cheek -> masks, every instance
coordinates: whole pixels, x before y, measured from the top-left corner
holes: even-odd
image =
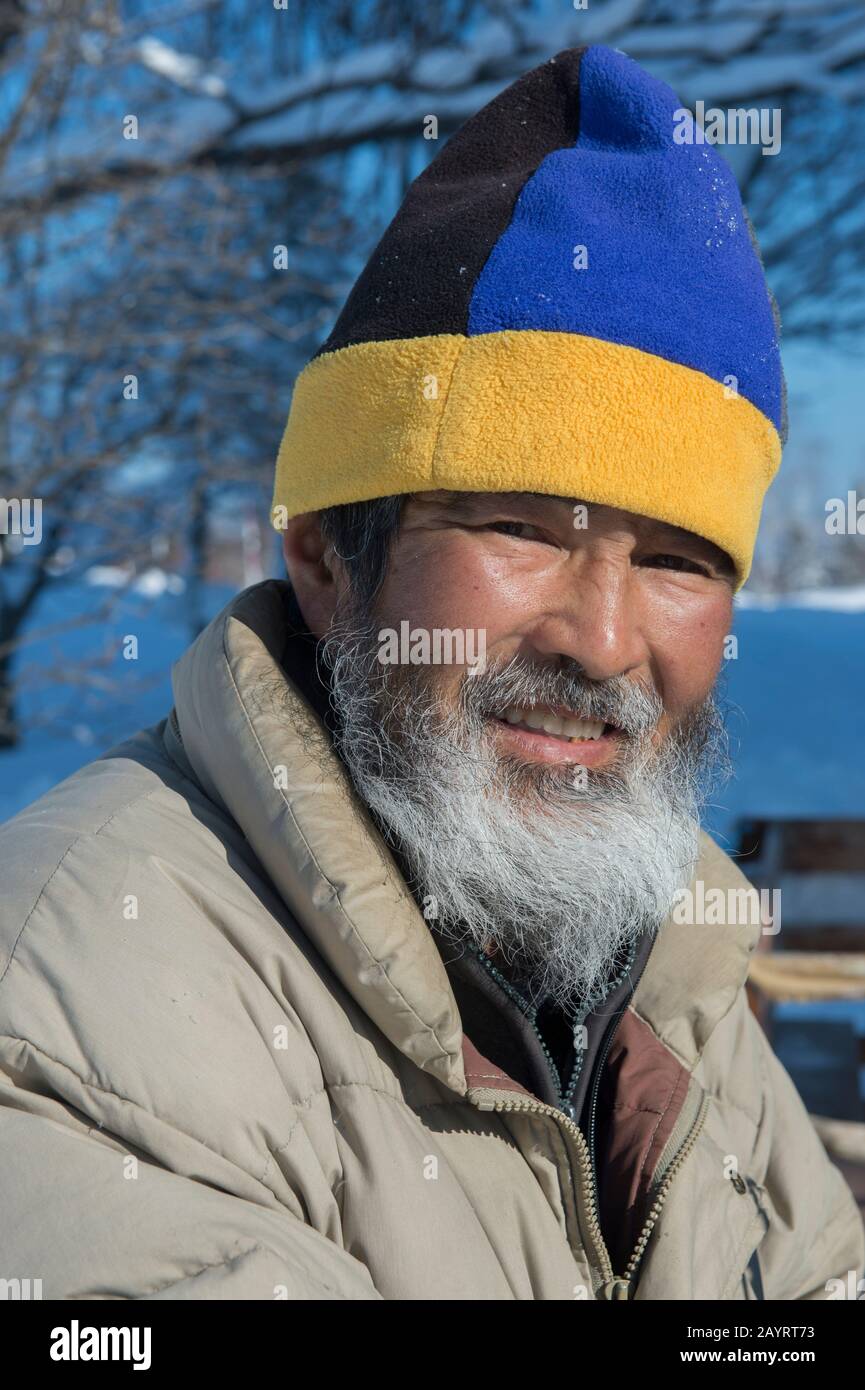
[[[384,625],[395,626],[404,619],[416,627],[484,631],[488,650],[496,643],[519,629],[531,607],[532,576],[526,567],[486,552],[469,538],[456,535],[406,547],[393,557],[387,578],[376,604],[376,611]]]
[[[731,599],[728,592],[704,597],[688,595],[688,602],[675,605],[657,625],[655,636],[651,643],[659,681],[667,707],[672,712],[677,712],[706,697],[714,685],[724,661],[725,640],[731,629],[732,621]]]

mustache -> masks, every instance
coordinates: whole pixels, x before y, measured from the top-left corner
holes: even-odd
[[[458,687],[456,705],[448,715],[428,668],[384,666],[378,661],[378,620],[365,606],[345,599],[328,633],[317,643],[318,668],[340,683],[348,676],[357,703],[376,713],[378,744],[396,753],[406,727],[416,736],[433,731],[442,743],[463,742],[466,735],[480,741],[490,716],[501,718],[509,707],[563,706],[579,716],[614,726],[624,737],[623,756],[647,764],[655,758],[653,737],[666,708],[658,691],[637,677],[618,676],[597,680],[589,677],[577,659],[561,657],[556,664],[533,661],[521,654],[466,671]],[[723,707],[712,692],[677,718],[664,741],[663,763],[669,775],[695,776],[704,783],[703,794],[727,782],[732,774],[727,730]],[[619,774],[616,769],[592,775],[598,785],[618,786]],[[337,740],[354,735],[338,718]],[[557,780],[554,769],[545,776]]]
[[[657,692],[638,680],[620,676],[599,680],[589,678],[577,660],[567,659],[556,667],[535,663],[516,655],[504,663],[466,676],[461,684],[460,701],[467,716],[479,719],[491,716],[501,718],[509,707],[563,706],[579,717],[612,725],[635,741],[644,738],[654,731],[664,712],[664,704]]]

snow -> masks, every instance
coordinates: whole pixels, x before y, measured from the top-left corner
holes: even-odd
[[[714,104],[726,105],[740,101],[752,106],[760,97],[777,96],[794,89],[826,93],[837,98],[839,92],[839,78],[834,69],[865,58],[865,25],[861,25],[843,40],[829,44],[815,42],[808,46],[786,51],[745,53],[715,64],[680,62],[673,56],[666,65],[663,58],[652,68],[684,96],[690,92],[703,99],[707,106]],[[857,76],[859,87],[861,95],[861,76]]]
[[[410,53],[408,44],[401,40],[372,44],[332,61],[311,66],[298,76],[287,79],[276,79],[255,83],[240,76],[232,92],[236,103],[250,116],[266,116],[316,97],[351,85],[374,84],[392,80],[395,74],[405,69]]]
[[[473,82],[479,72],[490,67],[491,63],[512,57],[514,44],[513,29],[500,20],[491,20],[472,30],[467,42],[457,45],[449,45],[429,50],[416,60],[411,71],[411,79],[414,85],[440,87],[443,91]]]
[[[745,591],[737,598],[737,607],[773,611],[779,608],[803,608],[837,612],[858,613],[865,612],[865,585],[831,588],[814,588],[795,591],[780,596],[750,595]]]
[[[555,10],[544,14],[519,15],[519,27],[529,48],[535,48],[537,56],[529,54],[526,61],[518,65],[518,70],[524,70],[567,47],[598,43],[622,44],[626,46],[627,38],[622,33],[631,24],[640,19],[645,8],[645,0],[609,0],[601,6],[591,2],[586,10],[573,11],[569,5],[557,14]]]
[[[139,61],[152,71],[169,79],[186,90],[210,97],[221,98],[227,95],[227,86],[224,80],[216,75],[207,72],[202,61],[193,56],[182,54],[154,36],[147,36],[138,41],[135,47]]]
[[[156,566],[149,568],[132,577],[129,571],[119,566],[92,566],[85,572],[84,581],[88,586],[127,589],[132,593],[150,598],[156,598],[164,594],[179,594],[185,591],[186,585],[184,580],[180,575],[169,573]]]
[[[22,677],[21,710],[30,726],[20,746],[0,753],[0,823],[112,746],[166,716],[172,707],[170,669],[191,641],[180,577],[154,567],[130,585],[128,573],[118,568],[93,566],[84,585],[65,584],[45,594],[30,630],[33,640],[23,649],[18,668]],[[68,671],[92,665],[93,683],[61,685],[54,679],[38,684],[38,671]],[[225,587],[210,586],[205,593],[207,618],[215,615],[232,594]],[[81,627],[76,620],[110,600],[110,613],[101,623]],[[138,660],[123,660],[122,643],[129,633],[138,638]],[[107,652],[110,660],[97,668],[95,662]],[[36,631],[51,628],[51,634],[35,639]]]
[[[466,97],[464,89],[449,96],[436,89],[393,92],[376,92],[373,100],[368,92],[353,90],[332,92],[294,108],[244,126],[224,141],[226,150],[261,149],[304,146],[315,142],[347,144],[386,130],[420,130],[425,116],[433,111],[440,120],[461,120],[465,117]],[[471,88],[473,108],[482,106],[493,99],[503,89],[501,80],[478,84]]]
[[[738,821],[751,818],[838,818],[865,819],[865,732],[861,715],[865,673],[865,607],[831,606],[832,595],[823,591],[813,605],[739,606],[733,627],[738,643],[738,658],[726,662],[721,691],[728,713],[735,778],[717,796],[707,818],[709,830],[728,848]]]
[[[57,134],[49,147],[43,139],[31,145],[23,140],[16,143],[8,153],[3,170],[3,183],[8,190],[7,200],[47,193],[61,178],[64,183],[72,183],[77,179],[89,187],[95,171],[145,163],[167,169],[181,166],[202,150],[213,146],[235,122],[234,114],[225,102],[203,95],[188,95],[182,99],[182,108],[168,116],[162,114],[149,118],[141,126],[138,139],[123,139],[121,118],[95,122],[88,128],[79,127]]]
[[[758,39],[763,29],[763,23],[758,20],[740,18],[711,24],[641,25],[627,39],[627,53],[636,60],[642,62],[657,55],[664,57],[669,54],[691,52],[721,58],[747,48]]]

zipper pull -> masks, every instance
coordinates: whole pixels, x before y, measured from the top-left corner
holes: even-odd
[[[630,1279],[616,1277],[602,1286],[596,1296],[604,1301],[628,1301],[630,1296]]]

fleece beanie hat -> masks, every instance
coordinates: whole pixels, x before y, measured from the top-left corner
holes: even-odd
[[[696,141],[673,91],[615,48],[591,46],[563,52],[520,78],[466,123],[415,181],[353,288],[328,339],[298,377],[277,463],[272,515],[276,528],[298,513],[389,495],[439,489],[479,492],[534,491],[617,507],[679,526],[709,539],[732,557],[740,586],[747,577],[765,491],[778,468],[787,424],[776,315],[754,236],[730,168],[711,146]]]

